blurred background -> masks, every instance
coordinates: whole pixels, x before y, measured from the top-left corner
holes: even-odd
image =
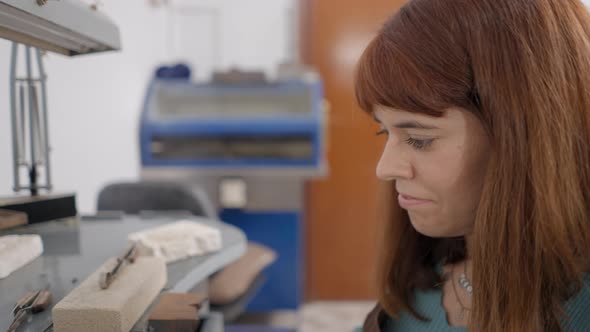
[[[317,94],[319,146],[309,173],[278,173],[268,181],[282,183],[297,179],[294,196],[283,195],[281,187],[271,186],[265,197],[273,196],[273,189],[281,200],[298,200],[294,230],[302,235],[292,244],[302,253],[296,273],[301,273],[302,294],[293,307],[303,313],[303,328],[312,331],[345,331],[359,325],[375,300],[373,281],[373,263],[377,247],[377,222],[378,184],[374,170],[383,142],[374,136],[375,128],[372,120],[360,111],[354,99],[353,78],[355,63],[384,20],[403,6],[403,0],[145,0],[82,1],[96,6],[116,23],[120,31],[122,50],[69,58],[51,52],[43,56],[48,81],[49,136],[54,192],[75,192],[78,212],[85,215],[96,214],[99,191],[110,183],[158,179],[159,173],[150,171],[154,159],[142,154],[142,128],[145,124],[146,104],[154,103],[161,106],[172,97],[160,96],[158,100],[150,99],[150,86],[159,78],[166,78],[166,70],[180,63],[190,69],[190,84],[208,85],[221,72],[217,82],[234,79],[232,73],[267,82],[295,79]],[[5,73],[0,85],[0,196],[13,196],[11,127],[8,93],[11,42],[0,38],[0,73]],[[225,198],[218,187],[212,199],[222,219],[240,225],[235,211],[247,208],[249,197],[240,188],[248,192],[249,182],[226,182],[231,189]],[[290,325],[272,317],[269,324]],[[174,180],[177,168],[164,171]],[[290,206],[292,202],[277,202],[278,206]],[[269,99],[276,93],[268,90]],[[232,179],[240,177],[230,171]],[[230,204],[224,212],[222,204]],[[280,254],[284,248],[274,248]],[[159,67],[161,77],[155,76]]]

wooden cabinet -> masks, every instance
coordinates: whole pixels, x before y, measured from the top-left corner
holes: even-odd
[[[377,221],[378,182],[375,175],[375,167],[385,140],[374,135],[377,128],[373,121],[359,109],[354,98],[353,81],[355,64],[367,44],[388,17],[394,14],[405,1],[401,0],[301,0],[301,42],[304,62],[317,68],[324,80],[326,97],[330,104],[328,132],[329,144],[328,157],[330,176],[307,185],[306,248],[306,282],[308,299],[362,299],[375,297],[373,272],[377,245],[378,219]]]

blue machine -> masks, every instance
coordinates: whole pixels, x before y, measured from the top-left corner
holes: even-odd
[[[278,255],[277,261],[266,270],[267,282],[248,307],[249,312],[262,312],[279,309],[297,309],[303,300],[304,260],[303,240],[304,182],[311,178],[322,176],[326,173],[324,132],[325,118],[322,84],[317,75],[308,75],[304,78],[266,83],[196,84],[184,79],[155,79],[150,83],[141,117],[140,135],[142,178],[150,180],[164,179],[194,183],[206,191],[219,211],[220,219],[243,229],[251,241],[263,244],[275,250]]]

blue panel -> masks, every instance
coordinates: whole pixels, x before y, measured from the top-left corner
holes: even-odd
[[[150,122],[145,126],[155,135],[170,135],[175,136],[194,135],[198,136],[207,135],[232,135],[255,134],[283,134],[314,133],[316,130],[317,120],[308,117],[294,116],[275,116],[261,119],[242,117],[237,117],[229,119],[199,119],[197,120],[188,118],[171,121]]]
[[[223,210],[220,215],[221,220],[241,228],[246,234],[249,241],[258,242],[275,250],[278,255],[277,260],[264,272],[268,279],[260,291],[248,306],[246,311],[253,312],[263,312],[284,309],[298,309],[303,299],[303,278],[304,274],[302,239],[301,215],[296,212],[244,212],[240,210]]]

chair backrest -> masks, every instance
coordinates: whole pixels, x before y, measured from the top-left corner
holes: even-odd
[[[126,182],[124,183],[115,183],[107,185],[100,191],[97,204],[97,211],[121,211],[127,214],[138,214],[142,211],[175,211],[184,210],[188,211],[194,215],[217,219],[218,217],[208,196],[201,188],[185,185],[181,183],[171,182]]]

